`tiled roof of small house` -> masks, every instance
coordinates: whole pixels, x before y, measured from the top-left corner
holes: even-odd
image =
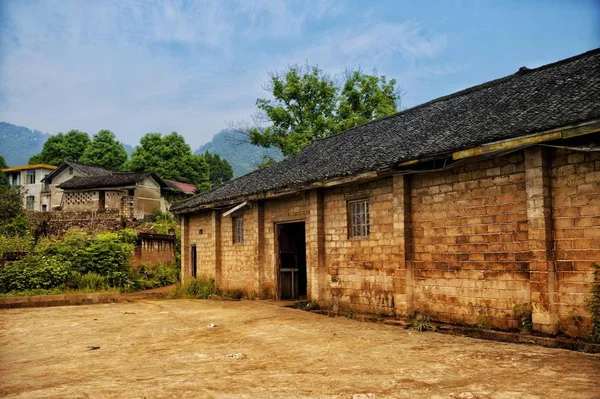
[[[207,192],[201,193],[171,207],[175,213],[185,213],[204,206],[238,199],[274,190],[298,187],[311,183],[385,168],[401,162],[457,151],[496,141],[518,137],[600,118],[600,48],[574,57],[533,69],[522,68],[515,74],[455,93],[348,130],[340,134],[313,143],[300,152],[264,169],[257,170]]]
[[[88,176],[106,175],[114,172],[103,168],[98,166],[81,164],[69,161],[65,161],[64,163],[60,165],[43,179],[42,178],[42,182],[47,183],[51,183],[53,178],[57,176],[63,172],[67,168],[71,167],[78,170],[85,175]]]
[[[59,188],[68,190],[71,189],[84,189],[97,188],[116,187],[131,186],[135,184],[146,177],[151,176],[162,186],[165,185],[160,178],[153,173],[114,172],[109,173],[111,174],[88,176],[77,176],[57,186]]]

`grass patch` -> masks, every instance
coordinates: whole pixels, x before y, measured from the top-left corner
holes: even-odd
[[[191,278],[186,281],[185,284],[177,284],[175,291],[171,295],[172,298],[202,299],[208,299],[212,295],[216,293],[215,284],[215,279],[203,276],[200,276],[196,278]]]
[[[432,323],[432,318],[429,314],[419,313],[414,316],[414,317],[409,327],[420,332],[428,331],[432,331],[435,329]]]

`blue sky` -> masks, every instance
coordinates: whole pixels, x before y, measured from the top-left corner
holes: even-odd
[[[600,47],[600,2],[580,0],[562,1],[543,0],[517,1],[295,1],[272,0],[250,1],[148,1],[134,0],[112,1],[42,1],[0,0],[0,120],[52,133],[76,128],[92,133],[104,128],[112,130],[123,142],[135,145],[143,134],[154,131],[182,133],[194,148],[207,141],[230,121],[248,119],[255,111],[255,99],[269,95],[262,88],[270,71],[280,70],[293,63],[315,63],[332,75],[339,75],[346,69],[362,68],[395,78],[403,91],[402,109],[467,87],[516,72],[520,66],[535,67]]]

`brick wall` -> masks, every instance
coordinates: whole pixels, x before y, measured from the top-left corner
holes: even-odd
[[[532,303],[534,329],[545,332],[565,332],[571,335],[582,335],[589,324],[589,316],[584,305],[593,277],[592,261],[600,260],[600,158],[598,154],[534,148],[495,158],[468,161],[449,170],[383,178],[372,182],[316,190],[253,203],[237,213],[244,216],[245,240],[244,244],[232,244],[232,218],[210,211],[199,212],[191,216],[187,226],[184,218],[184,243],[183,270],[185,276],[189,243],[196,242],[198,246],[198,263],[208,275],[214,274],[221,289],[240,289],[264,297],[274,297],[276,284],[276,223],[304,221],[306,232],[308,294],[311,299],[330,306],[378,313],[382,312],[406,315],[416,311],[431,313],[438,320],[471,324],[485,322],[501,328],[517,328],[513,306],[520,303]],[[348,238],[347,201],[367,197],[370,203],[371,233],[368,238]],[[205,230],[202,236],[197,235],[198,228]]]
[[[392,179],[388,178],[375,182],[325,190],[324,202],[325,266],[331,280],[331,294],[333,306],[371,312],[394,312],[394,276],[398,252],[394,245],[392,210]],[[347,201],[368,197],[370,210],[371,230],[369,237],[348,237],[347,217]]]
[[[276,268],[276,227],[277,223],[296,221],[305,221],[305,228],[308,233],[309,229],[309,222],[307,218],[309,213],[309,197],[308,193],[303,193],[285,198],[266,201],[264,207],[264,258],[263,265],[261,269],[261,278],[262,286],[258,293],[264,297],[271,297],[275,296],[275,288],[277,283]],[[307,272],[311,265],[309,259],[307,259]]]
[[[216,274],[215,266],[216,262],[215,239],[216,235],[214,229],[214,217],[212,212],[209,211],[201,214],[194,214],[189,216],[189,227],[186,236],[188,244],[182,248],[182,265],[184,263],[183,258],[190,259],[190,245],[195,244],[197,253],[197,276],[205,276],[215,278]]]
[[[600,261],[600,153],[586,153],[557,149],[552,159],[551,169],[552,205],[556,251],[557,289],[557,316],[560,330],[570,335],[579,335],[590,327],[590,318],[585,306],[585,300],[589,295],[593,278],[593,261]]]
[[[135,247],[133,256],[131,262],[133,267],[137,268],[141,266],[153,268],[160,264],[175,264],[175,236],[168,236],[152,234],[140,233],[138,236],[138,242]]]
[[[527,209],[523,152],[510,156],[472,163],[442,172],[418,174],[412,177],[412,226],[414,241],[414,305],[416,309],[432,313],[439,320],[472,323],[483,317],[498,327],[516,327],[512,321],[512,306],[516,303],[529,301],[529,281],[527,231]]]
[[[221,219],[221,259],[220,288],[226,290],[241,290],[247,293],[255,293],[255,281],[257,277],[257,242],[258,238],[257,223],[257,206],[250,208],[246,207],[226,217],[219,216]],[[233,227],[232,222],[234,217],[242,217],[244,221],[244,243],[233,243]]]

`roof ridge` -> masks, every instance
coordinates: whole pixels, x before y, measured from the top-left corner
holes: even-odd
[[[306,148],[316,143],[328,140],[369,124],[392,118],[424,107],[433,104],[453,98],[459,97],[503,83],[512,79],[529,75],[536,72],[560,65],[569,63],[593,54],[600,53],[600,47],[571,57],[530,69],[526,67],[522,67],[515,73],[469,87],[459,91],[442,96],[414,106],[410,108],[379,118],[354,126],[337,134],[334,134],[311,142]],[[300,154],[303,150],[296,154]]]

